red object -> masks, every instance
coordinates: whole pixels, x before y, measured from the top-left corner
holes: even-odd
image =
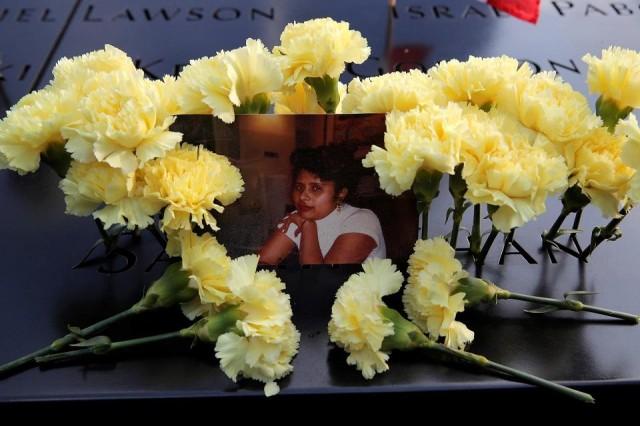
[[[535,24],[539,18],[540,0],[485,0],[485,2],[518,18]]]

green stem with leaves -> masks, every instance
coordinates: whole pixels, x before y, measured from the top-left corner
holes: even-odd
[[[456,359],[464,361],[470,364],[490,371],[504,373],[514,378],[530,384],[539,386],[562,394],[586,403],[595,403],[594,399],[590,394],[573,389],[542,378],[508,366],[492,361],[483,356],[468,352],[446,347],[445,345],[431,341],[427,339],[427,341],[422,343],[420,347],[426,350],[440,353]]]
[[[463,167],[463,163],[456,165],[454,174],[449,176],[449,191],[454,201],[454,206],[452,214],[453,216],[453,223],[452,230],[450,235],[449,242],[453,249],[455,250],[457,246],[457,242],[460,226],[465,209],[466,209],[464,196],[468,190],[466,182],[462,176]]]
[[[124,311],[95,323],[83,329],[75,328],[70,330],[71,332],[36,351],[0,366],[0,376],[34,360],[38,357],[44,356],[51,353],[60,351],[72,343],[95,334],[105,329],[109,326],[124,319],[142,312],[161,308],[165,308],[193,300],[198,295],[197,290],[189,287],[189,274],[181,269],[181,262],[177,262],[168,266],[161,277],[154,281],[140,301]]]
[[[481,216],[480,204],[475,204],[474,207],[473,221],[472,230],[470,238],[470,252],[476,260],[480,254],[481,248],[481,241],[480,214]]]
[[[140,346],[163,341],[171,340],[177,338],[194,337],[183,330],[128,340],[97,344],[93,346],[81,349],[36,357],[36,362],[41,365],[53,362],[69,361],[89,355],[102,355],[123,349],[133,347]]]
[[[442,173],[434,170],[430,170],[420,169],[416,174],[412,188],[414,194],[417,202],[417,209],[422,218],[422,222],[421,239],[428,239],[428,230],[429,212],[432,201],[439,195],[439,185],[442,177]]]
[[[567,387],[519,370],[494,362],[483,356],[469,352],[451,348],[431,340],[414,324],[405,318],[396,310],[383,306],[381,311],[385,318],[394,325],[394,335],[386,336],[381,347],[383,351],[388,352],[395,350],[408,351],[416,349],[421,349],[434,354],[443,355],[447,358],[461,361],[488,371],[504,373],[516,379],[535,385],[558,392],[566,396],[577,399],[583,402],[593,403],[594,399],[591,395]]]
[[[97,322],[83,329],[71,332],[60,338],[52,342],[51,344],[31,353],[5,364],[0,367],[0,376],[17,368],[27,364],[39,357],[59,351],[82,338],[90,336],[105,329],[111,325],[124,319],[142,312],[144,309],[135,305],[128,309],[110,317]]]
[[[594,238],[592,240],[588,247],[582,252],[581,258],[583,261],[587,259],[594,250],[604,241],[609,239],[613,236],[616,231],[618,226],[621,222],[626,216],[632,208],[631,205],[628,205],[619,212],[619,216],[611,220],[598,235]]]
[[[454,200],[454,209],[452,214],[453,218],[453,222],[452,229],[449,241],[450,244],[454,250],[456,250],[459,231],[464,212],[464,198]]]
[[[561,226],[571,212],[563,208],[560,214],[557,218],[548,232],[543,235],[544,242],[548,241],[553,240],[557,237]]]
[[[571,299],[558,299],[534,296],[516,293],[501,289],[497,291],[496,296],[499,299],[508,299],[524,301],[554,307],[558,310],[567,310],[577,312],[589,312],[603,315],[621,319],[637,325],[640,321],[640,316],[622,312],[584,304],[579,301]]]

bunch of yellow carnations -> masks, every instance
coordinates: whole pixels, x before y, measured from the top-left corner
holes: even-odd
[[[589,89],[600,95],[593,114],[585,97],[553,73],[534,73],[509,56],[443,61],[425,73],[416,70],[351,81],[347,87],[338,81],[348,63],[363,63],[371,53],[365,38],[346,23],[327,18],[286,25],[278,45],[269,50],[260,40],[248,39],[243,47],[191,61],[178,76],[149,81],[123,51],[108,45],[101,50],[57,62],[49,85],[22,98],[0,123],[0,166],[22,174],[36,171],[43,160],[58,173],[69,215],[92,216],[105,228],[137,230],[158,224],[172,262],[133,307],[83,329],[71,327],[70,332],[42,349],[0,366],[0,375],[34,360],[39,363],[66,360],[174,338],[190,338],[214,345],[223,372],[234,381],[243,376],[263,382],[266,396],[279,392],[276,381],[291,372],[301,336],[292,321],[291,304],[283,283],[273,272],[259,271],[257,255],[231,259],[212,233],[218,230],[217,214],[240,197],[245,186],[239,170],[227,158],[183,140],[183,135],[170,129],[178,114],[210,114],[229,124],[239,113],[387,113],[384,147],[374,146],[362,163],[377,172],[382,189],[395,196],[412,189],[422,216],[422,237],[409,260],[408,281],[402,298],[408,319],[386,305],[381,298],[399,292],[404,279],[389,260],[370,260],[338,290],[329,325],[330,340],[349,352],[347,360],[369,378],[388,369],[389,354],[394,350],[423,349],[593,402],[588,395],[515,370],[464,350],[474,339],[474,332],[455,317],[467,307],[500,299],[524,300],[560,309],[598,313],[637,323],[638,316],[590,306],[572,299],[557,300],[512,293],[480,278],[471,278],[454,256],[463,214],[470,205],[475,211],[469,249],[480,266],[499,232],[510,233],[545,212],[547,197],[562,193],[563,211],[542,240],[547,248],[562,246],[555,241],[564,220],[592,202],[613,222],[594,231],[589,247],[577,254],[584,260],[601,242],[617,235],[617,225],[640,198],[640,128],[632,110],[640,106],[640,53],[618,48],[603,50],[601,59],[586,55]],[[143,312],[178,305],[193,324],[177,331],[116,342],[98,334],[113,323]],[[453,202],[453,227],[448,239],[427,240],[429,210],[446,173]],[[485,203],[492,228],[483,244],[480,205]]]
[[[590,65],[588,80],[590,89],[601,95],[596,105],[596,113],[592,112],[585,97],[553,73],[544,72],[534,75],[528,66],[508,57],[484,58],[471,57],[465,62],[455,60],[443,61],[426,72],[394,73],[361,81],[356,79],[350,83],[343,104],[343,110],[349,112],[387,112],[384,147],[374,147],[363,161],[363,166],[375,168],[382,188],[393,196],[413,189],[422,215],[422,236],[427,237],[429,207],[437,195],[442,175],[449,174],[449,189],[453,199],[453,227],[448,240],[455,249],[464,210],[474,205],[474,219],[469,248],[478,265],[482,264],[493,241],[499,232],[510,233],[545,212],[547,197],[562,193],[563,211],[554,225],[543,237],[544,246],[566,248],[554,241],[565,218],[571,213],[579,213],[590,201],[606,215],[618,221],[603,228],[596,228],[591,245],[577,256],[584,260],[600,242],[612,236],[618,222],[630,209],[631,188],[637,188],[635,173],[638,162],[633,159],[633,146],[640,132],[631,111],[640,102],[632,95],[640,89],[640,53],[618,48],[604,50],[601,60],[588,55],[583,59]],[[483,246],[480,225],[481,203],[486,205],[493,227]]]
[[[474,332],[456,318],[457,314],[480,303],[495,303],[500,299],[510,299],[530,302],[545,306],[548,312],[554,310],[569,310],[577,312],[590,312],[617,318],[633,324],[640,323],[640,316],[587,305],[570,298],[556,299],[533,296],[507,291],[486,280],[470,277],[455,258],[453,249],[442,237],[418,241],[409,260],[408,279],[402,297],[407,319],[402,314],[386,305],[382,298],[398,292],[402,286],[403,277],[389,259],[369,259],[363,265],[363,272],[352,275],[338,291],[332,308],[331,319],[328,326],[330,340],[348,352],[347,363],[356,367],[367,380],[388,370],[390,354],[393,350],[405,351],[421,349],[433,353],[442,354],[451,361],[460,360],[479,367],[488,372],[502,372],[509,377],[554,390],[586,402],[594,402],[590,395],[567,388],[489,360],[482,356],[464,351],[474,338]]]
[[[414,322],[408,320],[399,312],[386,305],[382,298],[395,293],[401,288],[403,276],[388,259],[370,259],[363,264],[363,272],[351,276],[338,291],[332,308],[331,319],[328,326],[330,340],[348,353],[347,363],[356,367],[366,379],[372,379],[376,373],[383,373],[389,369],[390,352],[420,350],[437,355],[451,361],[462,361],[488,372],[501,373],[509,377],[556,391],[585,402],[594,403],[592,396],[492,361],[483,356],[463,350],[465,344],[473,339],[473,334],[460,322],[454,321],[456,306],[462,304],[466,296],[462,293],[450,296],[447,282],[437,281],[432,289],[419,288],[415,291],[405,290],[405,305],[410,317]],[[421,280],[427,280],[436,275],[441,280],[456,267],[451,261],[439,263],[440,258],[424,266]],[[432,295],[433,303],[428,306],[421,306],[421,301],[414,300],[419,292]],[[436,341],[439,335],[446,335],[445,345]]]

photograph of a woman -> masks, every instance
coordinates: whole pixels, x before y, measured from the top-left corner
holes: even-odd
[[[353,192],[357,177],[355,170],[359,165],[353,156],[353,149],[346,144],[321,146],[313,148],[299,148],[291,154],[290,161],[292,169],[291,201],[295,209],[284,217],[259,251],[261,264],[278,265],[297,248],[298,260],[301,265],[320,264],[349,264],[360,263],[371,257],[386,258],[386,246],[379,219],[373,211],[349,205],[349,197]]]

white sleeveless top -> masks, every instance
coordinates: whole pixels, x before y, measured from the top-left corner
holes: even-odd
[[[337,208],[324,218],[316,221],[320,249],[323,257],[325,257],[335,241],[340,235],[348,233],[360,233],[370,236],[375,241],[376,245],[367,258],[386,258],[386,247],[380,223],[376,215],[371,210],[358,208],[352,206],[348,204],[343,204],[338,212]],[[286,232],[287,237],[293,241],[299,249],[301,234],[295,235],[298,226],[292,223]]]

